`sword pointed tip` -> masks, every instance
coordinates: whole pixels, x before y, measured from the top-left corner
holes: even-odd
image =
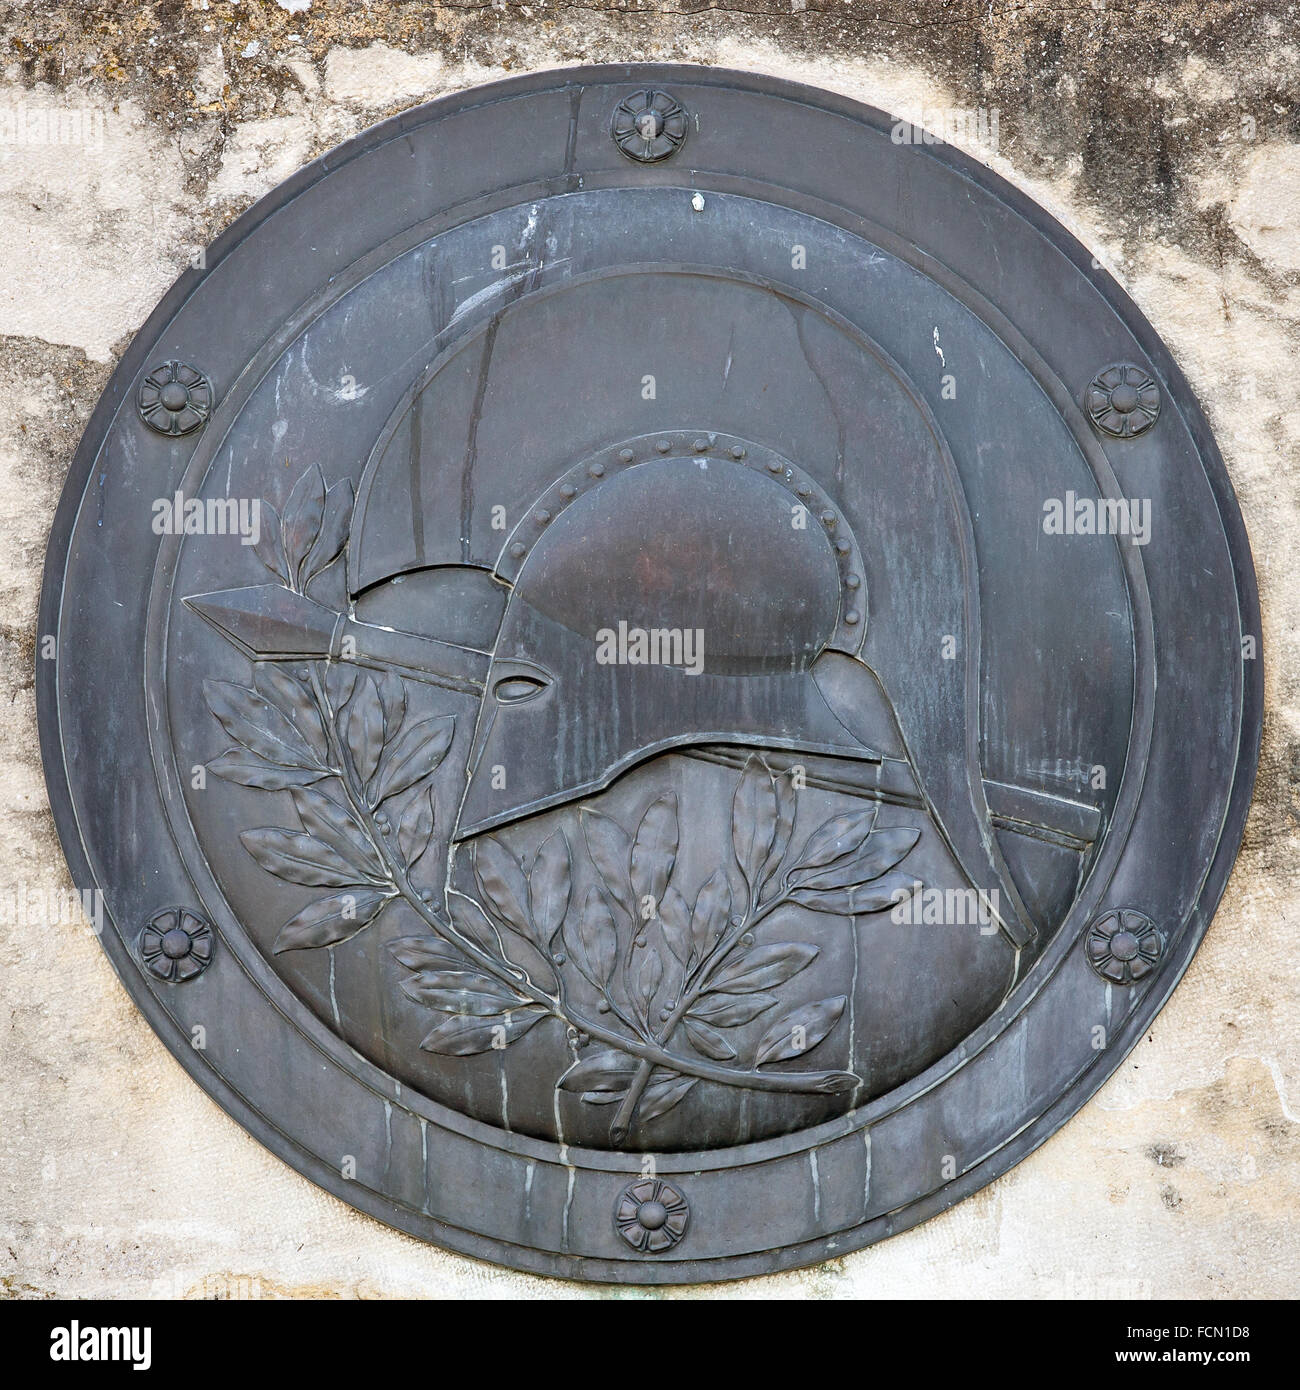
[[[327,657],[338,615],[307,597],[276,585],[263,585],[190,596],[183,599],[184,604],[223,634],[226,638],[255,659],[280,660]]]

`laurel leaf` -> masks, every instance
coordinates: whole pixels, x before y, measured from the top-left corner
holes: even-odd
[[[254,683],[259,693],[287,717],[295,729],[309,745],[320,762],[326,761],[328,754],[328,742],[325,728],[310,690],[291,676],[277,662],[258,662],[254,667]]]
[[[385,733],[385,744],[390,743],[397,737],[406,712],[406,690],[404,681],[392,671],[386,671],[379,677],[378,690],[383,713]]]
[[[856,852],[872,832],[879,809],[878,803],[869,809],[841,814],[828,819],[810,836],[789,876],[792,881],[795,875],[829,864],[842,857]]]
[[[737,1056],[736,1049],[712,1027],[705,1023],[687,1016],[683,1021],[683,1027],[694,1046],[707,1057],[719,1061],[730,1061]]]
[[[429,787],[418,792],[405,807],[398,821],[397,832],[398,847],[408,868],[413,867],[425,853],[430,843],[435,822],[435,811],[433,789]]]
[[[501,983],[491,977],[472,970],[419,971],[401,980],[400,987],[407,996],[419,1004],[451,1014],[470,1015],[481,1017],[496,1015],[527,1004],[527,1000],[513,991],[507,992]]]
[[[384,736],[383,711],[375,681],[368,673],[360,678],[343,716],[343,731],[354,768],[363,783],[368,782],[375,772],[383,746]]]
[[[452,892],[447,894],[448,910],[453,922],[460,934],[490,956],[501,958],[501,943],[496,930],[478,903],[464,895]]]
[[[328,488],[325,494],[322,515],[315,541],[306,557],[302,572],[304,585],[330,565],[340,554],[348,538],[354,498],[351,479],[343,479]]]
[[[646,1123],[664,1115],[681,1101],[696,1086],[697,1078],[678,1075],[672,1072],[662,1071],[654,1074],[642,1097],[638,1110],[638,1116],[641,1122]]]
[[[727,926],[732,906],[731,889],[724,872],[718,868],[697,894],[691,918],[691,932],[694,962],[703,960],[721,937]]]
[[[509,1012],[483,1017],[453,1015],[438,1025],[420,1043],[421,1049],[441,1055],[466,1056],[480,1053],[510,1044],[526,1033],[548,1014],[538,1006],[530,1005]]]
[[[505,959],[523,971],[540,988],[553,989],[557,983],[553,964],[542,950],[528,908],[528,884],[521,867],[512,854],[499,840],[489,837],[476,844],[473,861],[475,875],[481,897],[503,926],[512,934]]]
[[[640,1065],[635,1058],[615,1049],[602,1049],[595,1052],[590,1052],[563,1074],[557,1084],[560,1089],[570,1092],[592,1092],[608,1094],[626,1089]]]
[[[325,689],[330,708],[336,713],[342,710],[350,699],[361,674],[357,668],[349,664],[330,661],[326,666],[324,680]]]
[[[668,792],[656,799],[645,812],[634,838],[630,855],[630,876],[634,897],[639,903],[648,896],[657,907],[663,897],[675,863],[679,839],[676,793]]]
[[[321,528],[326,492],[324,477],[318,465],[311,465],[296,481],[285,503],[282,524],[282,537],[290,575],[301,578],[306,560]]]
[[[756,948],[739,958],[727,962],[710,980],[710,989],[716,992],[742,994],[771,989],[784,983],[807,967],[819,953],[819,948],[806,943],[779,943]]]
[[[322,898],[304,908],[280,929],[273,947],[275,955],[290,950],[330,946],[347,940],[369,924],[391,896],[374,888],[358,888],[354,890]]]
[[[527,885],[522,869],[510,851],[496,837],[487,837],[474,846],[473,865],[477,884],[484,900],[499,919],[518,932],[527,934],[530,925],[527,910]]]
[[[639,958],[633,975],[633,990],[643,1018],[648,1015],[655,995],[662,981],[664,972],[662,959],[652,943],[648,942],[636,953]]]
[[[459,949],[450,943],[429,937],[404,937],[388,942],[387,949],[400,964],[411,970],[454,970],[466,968],[466,959]]]
[[[837,889],[870,882],[894,867],[911,851],[920,838],[920,829],[902,827],[890,829],[875,830],[868,836],[858,852],[806,877],[800,877],[799,888]]]
[[[617,938],[611,909],[599,890],[593,887],[588,892],[582,913],[576,917],[567,917],[563,929],[565,943],[576,963],[588,979],[599,986],[607,985],[613,973],[617,957]]]
[[[802,886],[791,894],[791,900],[814,911],[849,916],[878,912],[901,904],[918,888],[918,881],[913,874],[903,871],[894,871],[871,883],[854,885],[836,889],[824,889]]]
[[[310,887],[341,887],[365,883],[366,876],[342,860],[331,845],[309,834],[269,827],[241,831],[239,838],[244,847],[263,869],[286,881]]]
[[[791,773],[786,773],[772,779],[773,790],[776,800],[776,823],[771,847],[759,871],[759,886],[766,886],[777,873],[788,849],[794,828],[798,798]]]
[[[571,892],[571,858],[568,843],[562,831],[556,831],[544,841],[538,850],[528,877],[528,899],[538,944],[550,948],[561,929],[568,909]]]
[[[681,965],[686,966],[690,959],[692,950],[691,909],[676,888],[668,886],[659,902],[658,916],[665,941],[671,953]]]
[[[766,993],[756,992],[743,995],[730,995],[710,992],[697,1001],[690,1010],[686,1018],[703,1020],[717,1027],[736,1027],[752,1021],[759,1014],[777,1003],[777,997]]]
[[[732,814],[732,838],[735,857],[746,882],[756,891],[758,885],[760,869],[772,848],[778,821],[778,804],[772,778],[765,764],[757,757],[751,757],[747,762],[733,797]]]
[[[435,770],[442,762],[450,748],[454,732],[455,715],[433,716],[414,725],[399,737],[389,750],[375,792],[376,805],[402,792]]]
[[[629,916],[635,917],[629,876],[632,842],[626,832],[609,818],[597,812],[582,808],[582,822],[589,855],[600,874],[609,895]]]
[[[303,829],[332,846],[343,860],[365,875],[386,879],[387,873],[375,849],[350,811],[315,787],[293,788],[291,795]]]
[[[756,1055],[756,1065],[796,1058],[810,1051],[822,1042],[839,1021],[847,1002],[846,996],[838,996],[799,1006],[782,1015],[771,1024],[760,1041]]]
[[[229,736],[258,757],[282,767],[319,769],[321,765],[306,740],[283,713],[254,690],[229,682],[208,679],[204,681],[205,698],[209,708]]]
[[[280,519],[274,508],[264,500],[260,502],[258,536],[252,548],[267,570],[286,585],[289,581],[289,573],[284,552]]]
[[[264,790],[279,791],[316,782],[329,775],[325,769],[285,767],[253,759],[243,748],[230,748],[222,755],[206,764],[208,770],[222,779],[245,786]]]

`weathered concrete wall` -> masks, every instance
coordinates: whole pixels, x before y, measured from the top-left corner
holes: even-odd
[[[745,9],[682,3],[328,4],[320,0],[160,0],[160,4],[0,4],[0,108],[81,112],[81,143],[0,143],[0,750],[0,1281],[20,1295],[586,1296],[590,1290],[509,1274],[423,1246],[352,1212],[263,1151],[188,1080],[137,1014],[82,920],[42,906],[69,885],[43,790],[33,700],[34,626],[46,532],[78,437],[119,353],[194,250],[304,161],[384,116],[433,96],[509,73],[589,61],[677,60],[753,69],[811,82],[903,114],[966,107],[998,111],[998,148],[973,151],[1048,207],[1112,268],[1179,357],[1216,430],[1250,529],[1262,596],[1268,701],[1259,787],[1242,854],[1205,946],[1152,1032],[1090,1106],[1041,1150],[983,1193],[911,1233],[815,1270],[723,1288],[723,1296],[1292,1296],[1300,1273],[1300,598],[1294,555],[1300,524],[1300,36],[1294,4],[1201,0],[1152,4],[751,0]]]

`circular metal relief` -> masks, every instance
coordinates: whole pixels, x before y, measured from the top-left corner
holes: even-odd
[[[837,1256],[925,1219],[1002,1173],[1064,1123],[1120,1063],[1186,968],[1228,878],[1252,785],[1260,723],[1259,626],[1249,549],[1219,455],[1181,373],[1135,307],[1060,226],[985,169],[942,144],[896,144],[889,117],[824,93],[754,76],[691,68],[589,68],[506,82],[403,114],[303,171],[239,220],[159,306],[113,377],[79,451],[51,539],[40,624],[58,651],[40,670],[40,721],[51,796],[73,874],[106,895],[105,946],[143,1012],[197,1080],[260,1139],[317,1183],[394,1226],[457,1250],[539,1272],[637,1283],[729,1278]]]

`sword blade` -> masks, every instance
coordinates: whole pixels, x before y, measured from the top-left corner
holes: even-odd
[[[360,622],[279,585],[268,584],[187,597],[183,602],[253,660],[286,661],[332,659],[383,670],[398,669],[416,679],[464,693],[479,694],[483,690],[491,654],[436,639]]]

